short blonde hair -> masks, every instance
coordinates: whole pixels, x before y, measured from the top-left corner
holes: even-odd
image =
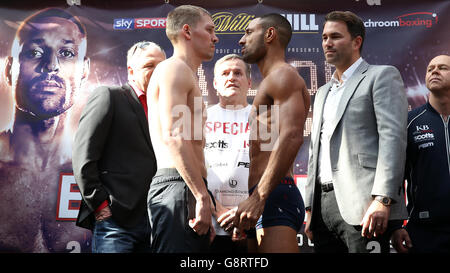
[[[244,63],[245,67],[245,72],[248,79],[250,79],[251,75],[251,66],[243,60],[243,57],[237,54],[228,54],[217,60],[214,66],[214,76],[216,76],[216,70],[218,66],[222,63],[226,61],[238,59],[240,60]]]
[[[177,42],[177,38],[178,32],[182,29],[183,25],[187,24],[192,27],[195,27],[200,20],[202,15],[206,15],[211,17],[211,15],[208,11],[201,7],[190,5],[182,5],[169,12],[167,17],[166,24],[166,34],[171,42]]]

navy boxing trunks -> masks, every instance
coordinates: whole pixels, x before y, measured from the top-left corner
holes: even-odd
[[[285,177],[269,196],[265,204],[263,213],[256,223],[255,229],[246,230],[247,238],[256,238],[256,229],[266,228],[273,226],[288,226],[299,232],[303,224],[305,215],[305,209],[302,196],[292,177]],[[252,194],[256,187],[256,185],[249,190],[249,195]]]

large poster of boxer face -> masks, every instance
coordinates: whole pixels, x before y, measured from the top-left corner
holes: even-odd
[[[165,17],[175,6],[168,4],[126,9],[102,9],[86,6],[43,7],[36,10],[4,7],[0,6],[0,110],[0,252],[90,252],[91,231],[75,226],[81,196],[72,174],[71,158],[72,150],[71,145],[81,112],[88,96],[99,85],[122,85],[127,81],[126,52],[137,41],[151,41],[161,45],[169,58],[174,51],[165,34]],[[432,4],[414,0],[406,6],[392,5],[383,1],[382,5],[355,4],[353,11],[362,18],[366,27],[366,36],[361,57],[370,63],[394,65],[402,74],[411,110],[426,102],[428,92],[424,82],[427,63],[436,55],[449,53],[450,37],[446,34],[449,23],[450,5],[449,1],[437,1]],[[213,70],[215,61],[227,54],[241,54],[239,41],[250,21],[257,16],[269,13],[279,13],[286,17],[292,25],[293,34],[286,51],[286,59],[305,80],[313,103],[316,90],[332,78],[334,67],[326,63],[323,53],[321,35],[325,14],[332,10],[341,10],[337,4],[318,5],[312,12],[310,3],[304,3],[309,12],[303,12],[302,4],[288,10],[262,4],[247,6],[231,6],[225,9],[206,9],[211,13],[219,41],[216,46],[214,59],[202,64],[197,73],[205,103],[209,106],[218,103],[217,91],[213,88]],[[312,119],[313,106],[311,106],[305,126],[303,144],[294,163],[294,173],[297,184],[302,193],[307,173],[308,150]],[[262,77],[256,65],[251,66],[252,85],[247,95],[249,104],[257,92]],[[301,252],[312,252],[312,244],[301,231],[297,239]]]

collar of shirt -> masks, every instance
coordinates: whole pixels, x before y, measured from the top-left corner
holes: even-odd
[[[342,83],[341,85],[340,81],[337,78],[336,71],[334,72],[331,80],[333,85],[337,85],[337,87],[344,85],[347,80],[353,75],[357,68],[362,62],[363,60],[361,56],[357,61],[356,61],[345,71],[344,72],[341,77]]]
[[[146,95],[141,89],[137,87],[135,83],[130,81],[129,84],[132,88],[138,97],[138,98],[143,95],[145,96]]]

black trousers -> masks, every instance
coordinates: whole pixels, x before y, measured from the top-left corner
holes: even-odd
[[[211,253],[224,253],[233,254],[231,253],[238,254],[247,253],[247,240],[243,240],[235,242],[232,241],[231,236],[223,235],[216,235],[211,245],[210,249]]]
[[[192,193],[176,169],[159,169],[153,178],[150,187],[148,195],[148,212],[152,230],[151,237],[151,244],[152,252],[157,253],[203,253],[209,251],[209,232],[205,235],[199,236],[189,225],[189,219],[195,218],[195,206],[196,202]]]
[[[418,223],[411,221],[409,221],[406,228],[411,239],[413,247],[410,251],[412,253],[450,253],[450,223],[438,223],[440,224],[432,223]]]
[[[318,185],[316,189],[314,208],[314,212],[311,220],[314,243],[314,251],[317,253],[389,253],[390,249],[389,238],[390,240],[390,232],[385,232],[380,238],[374,237],[370,239],[361,236],[362,226],[357,226],[351,225],[344,221],[340,213],[337,203],[334,190],[323,192]]]

